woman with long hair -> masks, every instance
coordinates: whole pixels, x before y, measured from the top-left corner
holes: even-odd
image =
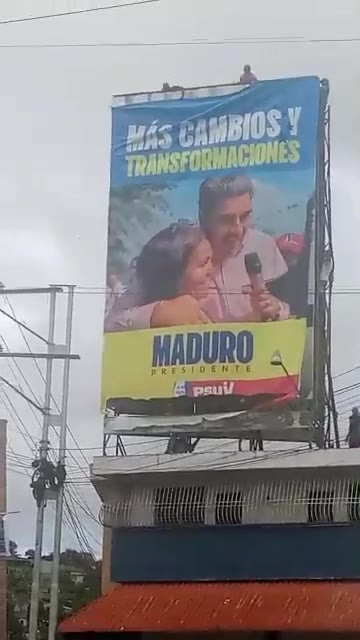
[[[136,266],[136,272],[140,293],[139,305],[148,305],[152,303],[157,303],[151,315],[151,327],[172,326],[190,324],[202,324],[211,321],[201,308],[200,301],[208,296],[212,281],[212,250],[209,242],[199,227],[189,223],[175,223],[162,230],[149,240],[142,250],[138,258]]]

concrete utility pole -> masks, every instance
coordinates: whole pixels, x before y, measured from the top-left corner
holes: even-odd
[[[64,496],[64,483],[61,483],[57,492],[54,539],[54,546],[52,572],[48,638],[50,640],[54,640],[56,633],[58,613],[59,578],[62,524]],[[67,418],[69,387],[70,365],[70,359],[68,358],[64,361],[63,374],[62,398],[60,418],[59,448],[58,463],[61,468],[65,469],[66,453]],[[71,349],[72,325],[74,294],[74,286],[69,286],[66,326],[65,347],[67,354],[70,355]]]
[[[74,285],[52,285],[46,288],[28,289],[1,289],[0,294],[5,297],[12,294],[50,294],[48,335],[46,339],[0,307],[0,313],[47,345],[46,352],[18,352],[0,351],[0,357],[46,359],[46,364],[44,402],[43,406],[36,403],[17,387],[1,376],[1,381],[9,387],[39,411],[43,415],[42,434],[39,449],[39,459],[33,463],[34,472],[32,485],[34,496],[37,502],[37,510],[34,565],[30,607],[29,640],[37,640],[39,603],[40,597],[41,562],[44,526],[44,514],[47,501],[52,499],[56,500],[56,513],[54,535],[54,545],[49,626],[49,640],[54,640],[56,631],[58,606],[59,562],[61,543],[61,532],[65,475],[66,429],[69,385],[70,361],[80,357],[71,353],[71,342],[74,290]],[[54,339],[55,334],[57,294],[66,292],[67,290],[67,314],[64,344],[55,344]],[[52,389],[53,365],[55,359],[63,361],[63,381],[60,413],[52,413]],[[48,459],[49,445],[49,432],[51,427],[59,427],[59,454],[57,467]]]
[[[45,500],[44,499],[38,504],[36,524],[35,545],[34,544],[35,552],[33,567],[32,585],[30,607],[29,634],[29,640],[36,640],[37,636],[38,618],[40,588],[41,572],[41,560],[43,540],[44,520]],[[44,406],[42,433],[42,438],[40,444],[39,454],[40,460],[47,460],[48,452],[50,417],[51,395],[52,376],[53,362],[52,358],[48,358],[46,363]],[[50,293],[50,305],[48,335],[48,340],[49,350],[54,343],[55,320],[56,306],[56,292],[53,288]]]

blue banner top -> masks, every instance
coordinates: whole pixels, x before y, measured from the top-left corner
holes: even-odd
[[[112,114],[112,137],[111,186],[115,187],[141,183],[172,182],[196,176],[203,178],[221,173],[228,173],[251,169],[251,173],[274,170],[315,170],[318,129],[320,94],[320,80],[316,77],[297,78],[263,81],[229,94],[220,96],[150,101],[113,107]]]

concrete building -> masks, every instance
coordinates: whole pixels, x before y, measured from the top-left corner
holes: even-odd
[[[92,470],[93,482],[103,501],[102,516],[105,527],[104,550],[103,597],[61,625],[60,630],[64,638],[91,637],[109,639],[127,633],[151,635],[161,633],[174,635],[203,633],[221,635],[240,633],[259,637],[271,633],[286,639],[288,633],[307,634],[316,632],[326,634],[360,632],[360,558],[359,547],[360,505],[360,450],[310,450],[302,446],[289,452],[222,452],[214,447],[212,451],[173,455],[168,454],[94,458]]]

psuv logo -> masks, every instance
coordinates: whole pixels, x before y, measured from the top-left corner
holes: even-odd
[[[204,383],[196,382],[192,384],[192,396],[196,397],[205,396],[213,396],[211,395],[225,396],[233,394],[235,391],[235,381],[225,381],[223,382],[210,382]]]
[[[233,332],[229,330],[216,331],[195,332],[155,335],[153,339],[152,367],[163,367],[181,365],[194,365],[199,363],[212,364],[221,364],[234,363],[247,364],[253,359],[254,349],[254,343],[253,334],[248,331]]]

